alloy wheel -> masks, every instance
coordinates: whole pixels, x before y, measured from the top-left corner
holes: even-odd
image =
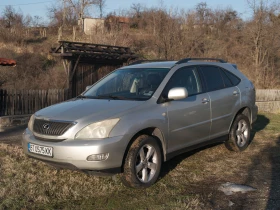
[[[154,176],[157,170],[158,166],[158,155],[155,148],[152,145],[148,144],[144,144],[140,149],[136,157],[136,161],[135,166],[137,177],[141,182],[146,183],[150,181]]]

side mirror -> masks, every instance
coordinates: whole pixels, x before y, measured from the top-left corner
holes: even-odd
[[[88,86],[86,86],[85,92],[86,91],[92,87],[92,85]]]
[[[188,92],[186,88],[182,87],[176,87],[178,88],[173,88],[169,90],[168,95],[168,99],[171,100],[177,100],[184,99],[188,97]]]

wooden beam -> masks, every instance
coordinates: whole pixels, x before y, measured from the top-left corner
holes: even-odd
[[[56,48],[53,50],[53,53],[58,53],[58,50],[61,49],[62,45],[58,45],[60,46]]]
[[[64,41],[59,41],[59,43],[63,45],[64,44],[72,44],[77,45],[75,44],[80,45],[78,44],[83,45],[98,46],[110,47],[119,48],[129,49],[129,47],[118,46],[106,45],[99,44],[89,43],[78,42]]]
[[[70,75],[71,80],[72,80],[78,65],[81,57],[81,56],[80,54],[76,61],[71,73],[71,77]]]
[[[50,53],[54,56],[61,57],[70,57],[74,55],[73,53]]]

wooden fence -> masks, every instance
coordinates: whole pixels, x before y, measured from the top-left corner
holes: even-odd
[[[39,90],[4,90],[0,89],[0,116],[18,115],[31,114],[38,110],[51,105],[57,103],[64,101],[68,99],[68,89],[61,89]],[[260,89],[256,91],[256,102],[258,106],[260,111],[269,112],[273,112],[280,113],[280,90],[260,90]]]
[[[0,116],[16,115],[31,114],[38,110],[51,105],[57,103],[67,100],[68,89],[61,89],[39,90],[4,90],[0,89]]]

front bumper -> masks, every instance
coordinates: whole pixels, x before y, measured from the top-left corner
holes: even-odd
[[[66,140],[59,142],[53,142],[42,140],[36,139],[30,130],[26,129],[22,137],[22,143],[23,149],[25,154],[36,159],[46,162],[52,165],[62,166],[64,168],[75,169],[79,170],[92,171],[111,171],[111,169],[119,169],[121,168],[124,155],[128,141],[126,136],[120,136],[108,138],[101,140]],[[53,157],[50,157],[36,154],[29,152],[28,147],[28,143],[31,143],[43,146],[52,147],[53,149]],[[87,161],[87,157],[94,154],[101,154],[104,153],[109,153],[109,157],[105,160],[99,161]],[[113,170],[118,171],[120,170]]]

